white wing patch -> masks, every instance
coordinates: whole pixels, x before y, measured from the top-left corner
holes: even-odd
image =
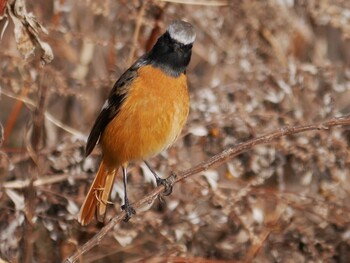
[[[106,100],[101,109],[101,111],[108,108],[109,106],[110,105],[108,100]]]

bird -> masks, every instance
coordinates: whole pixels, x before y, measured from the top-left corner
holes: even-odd
[[[195,30],[192,24],[181,20],[175,20],[169,24],[166,30],[157,40],[152,49],[136,60],[120,77],[115,83],[94,124],[88,137],[85,149],[85,157],[89,156],[98,143],[101,148],[102,156],[100,165],[96,175],[78,214],[78,221],[83,227],[96,218],[99,222],[104,222],[108,201],[118,169],[122,170],[124,190],[124,204],[121,208],[127,213],[123,221],[128,221],[135,212],[129,201],[127,193],[127,168],[129,163],[135,161],[144,161],[154,175],[158,184],[168,185],[166,179],[161,179],[145,160],[156,155],[171,146],[179,136],[186,122],[189,113],[190,103],[186,71],[191,59],[192,49],[196,36]]]

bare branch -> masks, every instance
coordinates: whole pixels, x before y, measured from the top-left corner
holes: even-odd
[[[290,127],[288,126],[259,137],[236,145],[236,146],[229,148],[188,170],[173,174],[169,177],[170,183],[175,184],[186,179],[186,178],[204,171],[210,168],[216,167],[224,163],[228,160],[242,153],[252,149],[257,145],[266,144],[285,136],[298,134],[299,133],[310,131],[315,131],[328,130],[332,127],[337,126],[346,126],[350,125],[350,116],[343,116],[345,117],[336,118],[320,123]],[[116,224],[123,220],[125,216],[125,212],[123,211],[116,216],[92,238],[78,249],[74,254],[64,261],[68,263],[77,261],[84,254],[89,251],[94,247],[98,245],[105,235],[111,231]],[[140,200],[133,204],[134,208],[139,211],[143,207],[150,204],[156,197],[164,191],[164,186],[159,186]],[[267,238],[265,236],[261,239]]]

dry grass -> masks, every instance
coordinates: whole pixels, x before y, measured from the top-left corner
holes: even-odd
[[[83,148],[87,134],[107,94],[117,78],[135,58],[143,54],[171,20],[179,18],[188,20],[196,27],[197,37],[188,74],[191,96],[191,110],[189,120],[181,138],[174,147],[149,161],[164,178],[172,171],[180,173],[228,148],[275,131],[285,132],[298,126],[320,123],[332,118],[348,115],[350,111],[350,5],[348,1],[200,1],[198,5],[187,4],[183,1],[88,1],[40,1],[26,2],[27,8],[48,31],[23,33],[24,42],[16,41],[13,23],[10,16],[0,46],[0,259],[13,262],[58,262],[70,256],[102,229],[98,223],[81,228],[75,218],[99,162],[98,150],[88,159],[83,159]],[[95,248],[80,257],[83,262],[239,262],[346,262],[350,255],[350,208],[348,202],[350,195],[350,130],[346,122],[339,127],[329,128],[314,126],[320,130],[273,138],[267,144],[255,146],[215,168],[210,168],[176,183],[173,194],[138,212],[129,223],[116,223]],[[130,169],[130,199],[137,202],[155,187],[146,168],[135,162]],[[109,207],[109,219],[120,213],[121,181],[118,177],[111,199],[115,205]],[[34,47],[34,54],[24,58],[19,52],[29,52]],[[6,25],[5,18],[0,21],[0,31]],[[50,62],[49,46],[55,58]],[[0,0],[0,11],[6,1]]]

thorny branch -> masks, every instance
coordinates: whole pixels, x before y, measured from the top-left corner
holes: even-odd
[[[173,185],[191,176],[207,170],[210,168],[216,167],[220,165],[242,153],[252,149],[257,145],[266,144],[285,136],[296,134],[309,131],[314,131],[327,130],[332,127],[337,126],[346,126],[350,125],[350,116],[344,116],[337,118],[331,119],[322,123],[296,126],[291,127],[287,126],[267,134],[254,139],[252,139],[225,150],[220,153],[213,156],[207,160],[185,171],[180,172],[176,174],[173,174],[168,178]],[[98,245],[105,235],[111,231],[116,224],[123,220],[125,216],[125,212],[123,211],[116,216],[94,236],[77,250],[73,255],[66,259],[66,263],[76,262],[84,254],[89,251],[94,247]],[[133,205],[136,211],[144,206],[153,202],[156,197],[164,191],[164,186],[159,186],[150,193],[135,203]],[[257,253],[254,250],[252,254]]]

